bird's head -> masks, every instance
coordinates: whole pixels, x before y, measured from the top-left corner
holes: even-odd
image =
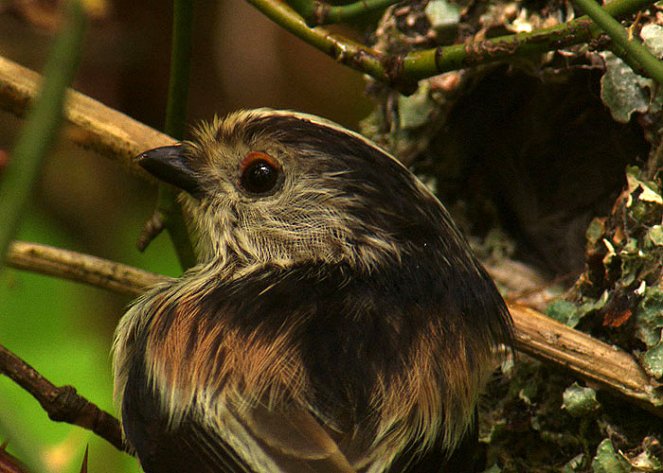
[[[459,235],[438,202],[412,174],[391,156],[361,136],[321,118],[292,112],[261,109],[237,112],[199,127],[191,140],[179,145],[154,149],[139,156],[139,163],[157,177],[185,191],[184,204],[192,216],[197,232],[200,262],[216,261],[235,262],[240,266],[265,263],[284,266],[315,261],[347,264],[357,270],[370,272],[385,261],[397,262],[410,251],[426,251],[427,245],[439,247],[440,228],[447,232],[450,241]]]

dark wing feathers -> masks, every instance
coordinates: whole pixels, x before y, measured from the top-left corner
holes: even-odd
[[[236,409],[219,409],[222,418],[203,424],[195,421],[193,415],[188,415],[174,428],[170,428],[156,395],[144,382],[145,376],[130,376],[124,399],[124,428],[127,436],[140,455],[141,464],[146,473],[180,473],[185,472],[208,473],[314,473],[356,473],[332,438],[310,413],[305,411],[273,412],[263,407]],[[247,453],[249,458],[244,458],[237,453],[238,448]],[[225,440],[231,438],[232,446]]]
[[[274,412],[262,406],[258,406],[247,410],[238,416],[250,432],[262,444],[264,452],[285,472],[355,473],[355,471],[341,452],[338,446],[323,427],[309,412],[302,410],[294,410],[286,412]]]

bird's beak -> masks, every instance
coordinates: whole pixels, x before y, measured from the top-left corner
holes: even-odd
[[[189,157],[185,153],[182,145],[176,145],[160,147],[142,153],[135,158],[138,164],[155,177],[180,189],[199,199],[202,195],[202,191],[198,177],[195,171],[192,169]]]

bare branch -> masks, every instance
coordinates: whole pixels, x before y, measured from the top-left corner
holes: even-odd
[[[107,157],[120,162],[132,172],[152,181],[155,180],[133,162],[132,158],[144,150],[175,143],[174,139],[78,92],[70,90],[67,99],[65,113],[67,122],[75,128],[68,130],[70,140],[86,148],[91,149]],[[10,112],[19,117],[23,117],[29,104],[35,99],[41,79],[40,75],[9,60],[0,56],[0,108]]]
[[[7,265],[19,269],[23,269],[53,276],[85,283],[117,292],[134,296],[141,294],[147,288],[167,278],[161,275],[144,271],[118,263],[92,256],[39,244],[20,242],[14,242],[9,248],[6,261]]]
[[[660,384],[650,379],[631,355],[615,347],[611,346],[555,321],[535,310],[512,303],[509,307],[514,320],[517,349],[547,363],[563,369],[585,380],[623,397],[663,419],[663,394]],[[73,252],[18,241],[10,250],[6,263],[12,266],[63,277],[127,294],[137,294],[160,281],[166,281],[166,277],[102,259]]]
[[[5,450],[6,445],[0,445],[0,473],[28,473],[27,467],[21,463],[21,462]]]
[[[509,308],[515,324],[516,348],[540,360],[560,367],[585,380],[619,395],[638,405],[663,419],[663,392],[661,384],[650,378],[631,355],[614,346],[609,345],[596,339],[585,333],[573,329],[527,307],[511,304]]]
[[[76,390],[71,386],[56,387],[29,365],[0,344],[0,372],[7,376],[32,395],[41,405],[52,420],[70,423],[90,430],[120,450],[125,450],[119,422],[110,414],[100,409],[83,397],[77,394]]]

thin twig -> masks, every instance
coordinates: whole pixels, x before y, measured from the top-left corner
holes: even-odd
[[[339,62],[391,85],[404,92],[413,91],[417,81],[448,71],[508,60],[512,58],[542,53],[589,41],[602,33],[601,29],[585,16],[563,24],[530,32],[503,36],[490,39],[411,52],[401,56],[388,55],[323,28],[310,28],[301,16],[284,1],[276,0],[246,0],[276,23]],[[654,4],[654,0],[614,0],[602,8],[609,16],[620,17]]]
[[[517,305],[509,305],[514,320],[517,349],[545,362],[563,369],[622,397],[663,418],[663,393],[658,384],[647,376],[634,358],[626,352],[597,340],[588,335],[561,324],[532,309]],[[19,268],[43,272],[43,267],[49,268],[49,274],[56,276],[58,271],[63,271],[63,277],[125,293],[138,293],[167,278],[123,265],[68,251],[49,248],[47,261],[41,261],[45,251],[41,245],[16,242],[15,246],[21,250],[9,253],[7,262]],[[123,289],[121,279],[113,279],[113,283],[109,284],[109,265],[122,274],[131,274],[129,286]],[[17,260],[16,255],[31,253],[31,261]],[[77,268],[81,261],[86,261],[85,268]]]
[[[34,397],[41,405],[52,420],[64,422],[82,427],[93,432],[110,443],[119,450],[125,450],[119,422],[110,414],[100,409],[83,397],[77,394],[76,390],[71,386],[58,387],[54,385],[29,365],[0,344],[0,372],[6,375]]]
[[[141,294],[149,287],[168,278],[164,276],[147,272],[125,265],[89,255],[39,244],[16,241],[10,246],[6,260],[7,265],[16,268],[85,283],[90,285],[133,296]]]
[[[0,445],[0,473],[28,473],[28,470],[26,466],[22,464],[19,460],[12,455],[5,449],[5,445]]]

